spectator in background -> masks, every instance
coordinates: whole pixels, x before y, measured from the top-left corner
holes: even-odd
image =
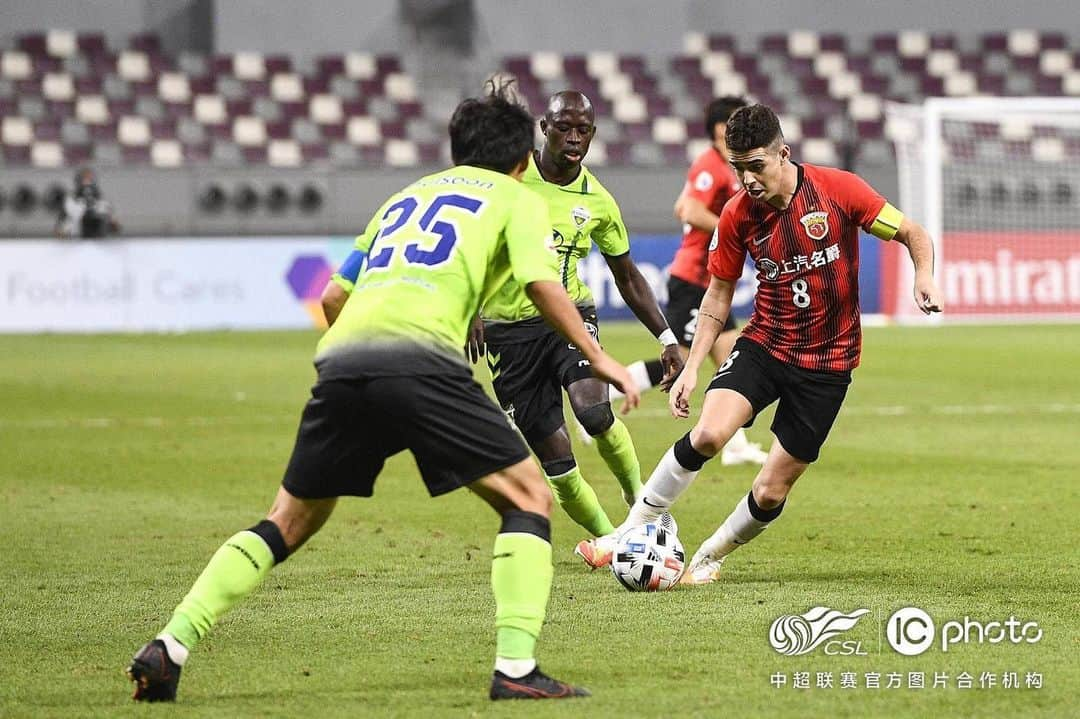
[[[73,194],[65,197],[58,219],[56,229],[58,236],[65,237],[87,239],[101,238],[119,232],[119,223],[114,219],[112,205],[102,198],[95,172],[90,168],[85,167],[78,170],[75,176]]]

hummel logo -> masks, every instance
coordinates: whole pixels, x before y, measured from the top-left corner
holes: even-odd
[[[668,508],[668,505],[664,505],[654,504],[649,501],[646,497],[642,497],[642,501],[648,506],[655,508],[665,509]]]
[[[766,234],[761,237],[754,240],[753,243],[754,246],[758,246],[762,244],[771,238],[771,233]]]
[[[716,379],[720,377],[725,376],[731,373],[730,371],[724,371],[726,372],[721,372],[716,374],[713,379]]]

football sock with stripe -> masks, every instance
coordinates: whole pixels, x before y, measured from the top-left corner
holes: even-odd
[[[545,517],[531,512],[511,511],[504,514],[500,532],[495,539],[491,573],[491,580],[496,606],[496,668],[510,676],[522,676],[532,669],[527,660],[534,660],[536,641],[540,633],[550,594],[553,571],[550,538],[550,521]]]
[[[702,544],[695,556],[704,556],[714,559],[719,559],[729,554],[740,546],[747,543],[762,533],[782,512],[785,502],[772,509],[764,510],[758,506],[751,491],[747,496],[741,499],[729,516],[713,535]]]
[[[219,548],[176,609],[162,633],[173,637],[188,649],[193,649],[220,617],[257,587],[273,566],[288,557],[288,551],[278,529],[271,521],[264,520],[253,528],[236,533]]]
[[[688,432],[668,450],[658,464],[635,502],[622,526],[630,527],[653,522],[676,501],[679,496],[689,487],[708,458],[695,450],[691,444]]]
[[[618,418],[614,418],[612,425],[605,431],[594,436],[599,454],[620,485],[624,499],[629,505],[641,493],[642,489],[640,465],[632,439],[627,428]]]
[[[614,527],[599,501],[593,489],[583,478],[579,466],[572,459],[543,463],[545,476],[557,502],[570,518],[594,536],[602,536],[614,532]]]

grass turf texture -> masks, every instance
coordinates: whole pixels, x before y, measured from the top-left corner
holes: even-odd
[[[215,628],[185,668],[177,706],[134,706],[121,670],[135,650],[158,630],[211,554],[230,534],[262,518],[279,481],[311,379],[312,333],[0,337],[0,715],[7,716],[632,716],[1066,716],[1079,684],[1077,509],[1080,326],[1028,327],[867,330],[864,361],[820,462],[801,480],[781,520],[750,547],[731,556],[720,585],[649,595],[624,592],[607,572],[588,573],[570,552],[582,533],[558,510],[554,518],[555,581],[539,657],[545,671],[590,687],[595,696],[577,703],[491,704],[486,698],[494,648],[488,560],[498,518],[466,491],[430,501],[407,454],[389,461],[373,500],[345,499],[323,531]],[[966,645],[905,658],[889,650],[880,628],[891,611],[910,604],[928,610],[935,619],[1037,620],[1046,634],[1039,644]],[[860,639],[868,657],[779,656],[766,636],[773,619],[817,606],[873,611],[843,638]],[[676,508],[683,542],[691,553],[747,490],[755,470],[712,462]],[[664,396],[652,393],[628,421],[646,476],[664,450],[691,425],[666,417]],[[625,362],[655,351],[655,343],[635,325],[604,325],[606,346]],[[592,447],[577,447],[579,460],[616,522],[622,517],[617,488]],[[978,689],[981,672],[1041,672],[1043,689]],[[832,689],[792,689],[794,671],[834,672]],[[926,690],[907,689],[908,671],[926,672]],[[858,672],[859,689],[840,689],[840,672]],[[964,670],[976,677],[974,689],[957,689],[954,677]],[[950,674],[950,689],[930,688],[935,670]],[[769,412],[749,433],[767,443]],[[864,672],[881,672],[881,689],[864,689]],[[904,689],[885,689],[892,671],[904,673]],[[787,674],[787,687],[770,686],[775,672]]]

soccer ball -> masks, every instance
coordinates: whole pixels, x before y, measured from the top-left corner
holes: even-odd
[[[664,523],[657,522],[633,527],[623,532],[617,539],[610,566],[615,577],[628,591],[659,591],[668,589],[678,583],[685,569],[685,557],[683,548],[675,533]]]

